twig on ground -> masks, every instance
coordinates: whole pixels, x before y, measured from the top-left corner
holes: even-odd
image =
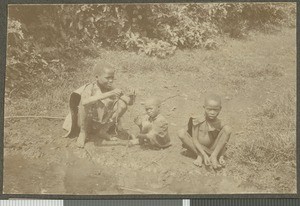
[[[52,119],[60,119],[62,120],[66,118],[64,117],[48,116],[37,116],[29,115],[27,116],[5,116],[4,119],[8,119],[21,118],[37,118]]]
[[[180,94],[178,94],[165,98],[164,101],[163,99],[161,103],[163,103],[170,99],[174,98],[178,96],[180,96]]]
[[[8,96],[8,98],[11,98],[12,93],[17,89],[15,88],[11,90]]]
[[[96,165],[96,163],[93,159],[93,157],[89,150],[85,147],[84,146],[84,151],[85,149],[86,153],[91,161],[92,161],[93,164]]]
[[[75,138],[74,138],[68,143],[67,143],[65,147],[67,148],[68,147],[74,142],[75,142]]]
[[[259,163],[255,161],[250,161],[242,160],[242,162],[247,164],[256,165]]]
[[[142,166],[139,168],[146,168],[151,165],[153,164],[157,164],[158,166],[158,162],[164,158],[166,156],[164,154],[162,155],[156,159],[152,161],[148,164],[146,166]]]

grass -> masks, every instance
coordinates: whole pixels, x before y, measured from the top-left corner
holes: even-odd
[[[99,58],[112,63],[118,68],[116,76],[118,83],[121,88],[128,86],[128,81],[138,89],[145,88],[146,91],[140,92],[142,96],[148,94],[159,94],[162,90],[159,85],[165,84],[171,93],[171,87],[196,99],[196,104],[200,105],[199,100],[205,92],[214,91],[229,99],[224,101],[223,117],[229,120],[235,130],[228,152],[231,166],[229,168],[236,176],[237,172],[246,179],[254,173],[253,166],[260,171],[275,171],[274,165],[290,162],[289,169],[295,172],[296,154],[296,81],[295,77],[296,65],[295,29],[288,29],[275,34],[268,35],[256,33],[246,40],[238,40],[226,39],[226,44],[214,51],[196,50],[177,51],[174,56],[164,59],[150,58],[150,57],[129,52],[100,50]],[[30,92],[28,97],[23,99],[13,96],[10,101],[6,101],[5,110],[5,115],[40,115],[63,116],[68,113],[68,99],[70,92],[87,82],[91,81],[91,70],[94,59],[86,59],[79,65],[75,62],[70,62],[70,66],[78,68],[76,72],[71,73],[62,73],[59,78],[50,82],[42,82],[40,86]],[[177,109],[181,120],[177,120],[184,122],[185,111]],[[256,173],[254,181],[259,182],[263,177]],[[294,184],[285,191],[294,191]],[[242,165],[243,171],[237,170]]]
[[[296,160],[296,138],[296,95],[295,90],[289,89],[285,95],[279,97],[274,101],[266,100],[265,104],[258,108],[256,113],[249,115],[248,131],[243,135],[244,141],[236,142],[234,153],[240,154],[239,157],[239,161],[244,162],[253,162],[263,164],[271,164],[288,161],[295,162]],[[254,137],[251,139],[246,137]]]

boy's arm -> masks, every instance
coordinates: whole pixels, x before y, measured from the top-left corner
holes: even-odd
[[[188,124],[188,131],[187,131],[188,133],[192,138],[193,143],[198,151],[205,157],[206,155],[207,157],[207,155],[201,144],[199,143],[197,137],[192,135],[192,129],[194,124],[198,124],[204,121],[203,117],[197,117],[194,116],[190,118]]]
[[[168,124],[167,120],[163,119],[159,119],[155,121],[153,126],[152,130],[147,133],[147,137],[150,138],[154,139],[155,138],[163,138],[161,139],[165,138],[168,132]]]
[[[134,119],[134,123],[139,127],[141,133],[142,129],[142,117],[144,116],[138,116]]]
[[[120,99],[124,101],[127,105],[131,105],[130,106],[134,104],[136,95],[134,94],[136,93],[131,93],[129,94],[122,94],[124,95],[120,96]]]
[[[96,101],[105,99],[113,96],[117,96],[117,97],[121,95],[122,93],[122,91],[118,89],[114,89],[114,90],[104,93],[100,93],[93,96],[89,96],[85,94],[85,95],[83,94],[81,98],[82,98],[82,102],[83,106],[84,106],[95,103]]]

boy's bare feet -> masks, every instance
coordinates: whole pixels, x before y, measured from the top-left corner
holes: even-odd
[[[223,155],[221,157],[220,155],[219,161],[220,165],[225,166],[226,162]]]
[[[117,137],[113,136],[111,137],[110,137],[109,141],[117,141],[119,139]]]
[[[109,134],[105,132],[100,132],[102,133],[99,133],[100,138],[105,139],[107,141],[117,141],[117,138],[116,137]]]
[[[199,167],[202,167],[203,160],[201,156],[197,156],[197,158],[198,159],[194,160],[193,164],[194,162],[194,166],[195,165]]]
[[[212,166],[214,169],[218,169],[218,168],[222,167],[219,163],[216,157],[212,156],[210,158],[212,165]]]
[[[208,155],[204,155],[204,162],[206,166],[211,165],[211,161]]]
[[[84,147],[86,138],[86,134],[83,132],[81,132],[78,137],[76,143],[77,147],[82,148]]]

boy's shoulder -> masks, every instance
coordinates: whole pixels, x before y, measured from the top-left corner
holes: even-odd
[[[88,95],[86,94],[90,95],[93,95],[100,92],[101,93],[102,93],[100,89],[97,84],[97,82],[89,82],[91,83],[87,83],[83,85],[74,91],[73,93],[76,93],[80,95]],[[111,90],[110,91],[115,89],[115,87],[111,87]]]
[[[72,92],[75,93],[82,95],[82,94],[88,92],[86,91],[91,91],[94,87],[94,82],[90,82],[92,83],[87,83],[83,85],[74,91]]]
[[[201,124],[206,121],[206,120],[204,115],[191,115],[189,119],[189,121],[191,121],[193,125],[196,125]]]
[[[193,124],[192,125],[196,126],[197,125],[201,125],[202,130],[204,128],[209,131],[220,130],[226,125],[229,125],[226,123],[221,119],[217,118],[216,121],[212,122],[208,122],[205,117],[204,115],[199,115],[197,116],[192,116],[189,118],[189,122]]]

